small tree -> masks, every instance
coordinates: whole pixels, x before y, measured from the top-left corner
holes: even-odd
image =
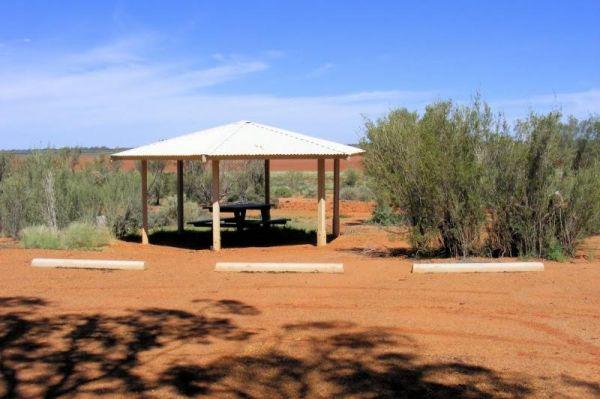
[[[449,255],[458,256],[476,255],[557,257],[574,254],[578,243],[586,236],[600,229],[600,124],[597,117],[581,122],[571,117],[565,124],[559,111],[543,115],[532,114],[516,124],[511,132],[502,117],[492,115],[489,107],[477,100],[470,106],[458,107],[449,102],[441,102],[428,106],[422,116],[404,109],[394,111],[376,122],[367,122],[363,146],[367,151],[365,158],[365,171],[381,205],[389,205],[409,223],[411,243],[417,251],[427,251],[439,248]]]
[[[365,159],[365,171],[369,176],[377,196],[405,214],[411,225],[411,240],[417,251],[428,251],[441,246],[449,255],[464,256],[477,253],[480,242],[480,231],[485,222],[483,176],[483,166],[480,161],[485,136],[489,133],[492,121],[489,109],[477,103],[472,107],[455,108],[451,102],[440,102],[427,107],[425,114],[421,117],[404,109],[392,112],[385,118],[367,124],[367,135],[362,144],[367,151]]]

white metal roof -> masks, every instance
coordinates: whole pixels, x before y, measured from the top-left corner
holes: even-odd
[[[111,155],[115,159],[192,159],[196,158],[217,159],[288,158],[342,158],[357,154],[364,153],[361,149],[253,122],[247,121],[240,121],[153,143],[121,152]]]

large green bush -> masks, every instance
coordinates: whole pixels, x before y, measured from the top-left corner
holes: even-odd
[[[417,251],[424,252],[440,249],[453,256],[483,255],[532,256],[548,256],[551,250],[555,255],[558,249],[571,256],[581,239],[600,227],[600,159],[598,119],[579,122],[573,119],[563,124],[560,114],[532,115],[510,130],[502,118],[494,115],[488,106],[476,101],[471,106],[457,106],[449,102],[440,102],[427,107],[423,115],[403,109],[393,111],[384,118],[366,124],[366,135],[362,143],[366,150],[365,171],[379,201],[389,205],[404,216],[410,227],[411,242]]]
[[[560,113],[554,112],[546,115],[532,115],[527,119],[517,123],[514,137],[493,137],[488,147],[487,156],[491,165],[489,172],[488,205],[493,218],[489,233],[489,247],[492,252],[501,255],[531,255],[548,257],[552,253],[554,258],[559,251],[569,256],[573,255],[578,244],[584,237],[597,231],[600,224],[600,146],[598,123],[592,119],[581,122],[572,119],[567,123],[562,123]]]

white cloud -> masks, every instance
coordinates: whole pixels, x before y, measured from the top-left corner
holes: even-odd
[[[362,92],[331,96],[307,96],[285,97],[266,94],[211,94],[209,88],[263,71],[270,67],[266,60],[283,56],[283,52],[271,50],[254,59],[237,55],[215,54],[203,61],[209,65],[200,68],[187,61],[162,62],[150,61],[145,55],[150,49],[147,40],[125,39],[74,54],[67,54],[55,57],[58,61],[47,60],[26,68],[15,66],[0,69],[0,133],[3,138],[1,146],[7,148],[53,145],[104,145],[111,146],[134,145],[221,123],[244,119],[256,120],[348,142],[355,141],[364,116],[376,117],[399,103],[414,106],[421,106],[432,97],[432,93],[394,91]]]
[[[254,57],[220,54],[193,60],[156,61],[148,55],[153,52],[152,39],[134,38],[121,40],[74,54],[59,54],[39,60],[36,64],[0,64],[0,148],[25,148],[52,145],[58,146],[89,145],[124,146],[137,145],[207,127],[242,119],[254,120],[343,142],[357,142],[365,117],[376,118],[397,106],[422,110],[427,103],[443,98],[438,91],[351,91],[337,95],[303,96],[277,96],[268,94],[215,94],[211,89],[223,83],[251,77],[269,68],[269,62],[284,54],[264,52]],[[583,92],[533,96],[529,98],[490,101],[496,110],[504,110],[509,118],[524,116],[529,108],[539,110],[562,108],[564,112],[585,117],[591,112],[600,113],[600,90],[591,90]]]

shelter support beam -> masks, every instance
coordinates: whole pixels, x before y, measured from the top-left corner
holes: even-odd
[[[264,196],[265,204],[270,204],[270,160],[265,158],[264,163]],[[269,220],[270,218],[270,209],[266,210],[268,217]]]
[[[270,203],[270,160],[265,158],[264,163],[264,193],[265,203],[268,204]]]
[[[141,160],[141,190],[142,212],[142,224],[140,233],[141,235],[142,244],[149,244],[148,235],[148,214],[147,181],[147,168],[148,170],[147,160]]]
[[[177,220],[178,234],[182,235],[184,231],[184,209],[183,186],[183,160],[177,160]]]
[[[325,159],[318,159],[318,195],[317,218],[317,246],[321,247],[326,245],[326,211],[325,188]]]
[[[220,251],[221,247],[220,211],[219,196],[220,189],[219,176],[219,160],[212,160],[212,230],[213,240],[212,251]]]
[[[332,229],[333,237],[336,238],[340,235],[340,204],[339,200],[340,192],[340,160],[337,158],[333,160],[333,212]]]

